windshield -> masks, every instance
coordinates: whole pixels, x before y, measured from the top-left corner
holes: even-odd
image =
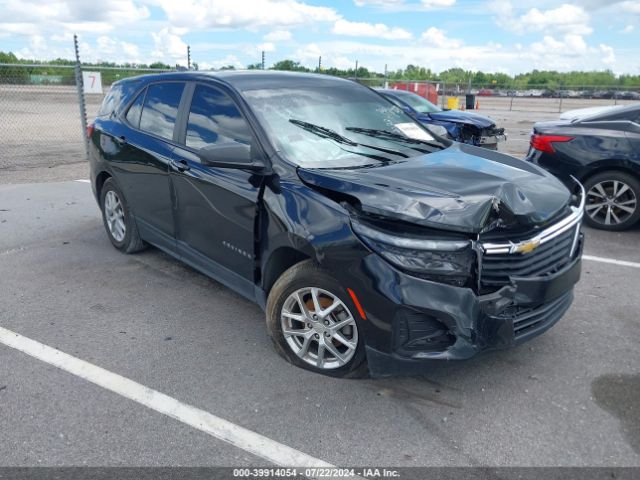
[[[355,84],[349,85],[276,88],[243,91],[244,96],[260,120],[279,153],[294,164],[309,168],[345,168],[397,161],[441,149],[443,145],[399,108],[389,103],[367,88]]]
[[[441,109],[429,101],[422,97],[416,94],[410,92],[398,91],[394,91],[394,93],[387,96],[391,97],[395,97],[399,99],[410,106],[419,113],[432,113],[441,111]]]

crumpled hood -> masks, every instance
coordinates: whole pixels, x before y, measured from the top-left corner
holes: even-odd
[[[530,226],[546,222],[564,210],[572,195],[561,182],[543,170],[527,162],[496,152],[455,142],[450,148],[392,163],[349,169],[298,169],[299,176],[307,184],[356,198],[364,212],[402,220],[430,227],[462,232],[479,233],[491,222],[502,215],[508,216],[509,223]]]
[[[434,120],[445,122],[464,123],[473,125],[479,128],[487,128],[495,126],[495,122],[487,117],[472,113],[458,110],[449,110],[447,111],[435,112],[427,114],[420,114],[419,118],[425,116]]]

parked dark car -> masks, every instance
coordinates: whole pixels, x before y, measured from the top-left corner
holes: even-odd
[[[131,254],[151,243],[265,308],[267,329],[279,353],[295,365],[334,376],[358,376],[370,370],[375,376],[425,367],[427,361],[466,359],[481,351],[522,343],[552,327],[570,306],[581,265],[581,201],[553,176],[532,164],[487,150],[434,137],[411,117],[368,88],[351,81],[320,75],[264,71],[190,72],[135,77],[114,83],[90,132],[91,181],[109,239],[117,249]]]
[[[444,111],[421,96],[403,90],[379,89],[378,92],[411,115],[437,134],[442,134],[432,127],[442,127],[450,138],[457,141],[496,150],[499,143],[507,139],[503,128],[497,128],[495,123],[490,118],[469,112],[457,110],[450,110]]]
[[[570,177],[575,177],[584,184],[586,192],[586,222],[593,227],[608,230],[625,230],[636,224],[640,218],[638,203],[640,196],[640,104],[627,106],[613,107],[590,116],[534,124],[527,160],[545,168],[569,185],[574,181]]]

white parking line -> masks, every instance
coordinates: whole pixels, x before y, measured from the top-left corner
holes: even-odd
[[[90,180],[88,179],[78,179],[74,181],[84,183],[90,183]]]
[[[623,266],[636,268],[640,268],[640,263],[633,262],[614,259],[603,257],[594,256],[588,255],[584,255],[581,257],[585,260],[618,265]]]
[[[0,327],[0,343],[17,350],[129,399],[199,430],[277,465],[289,467],[334,467],[332,465],[252,431],[182,402],[124,377],[4,328]]]

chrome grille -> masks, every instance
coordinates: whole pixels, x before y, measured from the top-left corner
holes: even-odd
[[[580,226],[584,210],[585,198],[584,190],[580,184],[582,192],[579,206],[571,206],[572,213],[558,222],[546,228],[533,237],[517,242],[481,243],[483,253],[480,263],[480,288],[483,292],[495,290],[510,283],[510,277],[535,277],[553,274],[569,263],[575,256],[578,249],[580,238]]]
[[[574,244],[577,240],[576,233],[579,229],[579,224],[570,229],[563,232],[528,253],[505,253],[485,255],[482,262],[481,273],[481,285],[486,288],[497,288],[509,284],[511,276],[522,277],[537,277],[552,274],[566,266],[574,256],[575,251]]]

